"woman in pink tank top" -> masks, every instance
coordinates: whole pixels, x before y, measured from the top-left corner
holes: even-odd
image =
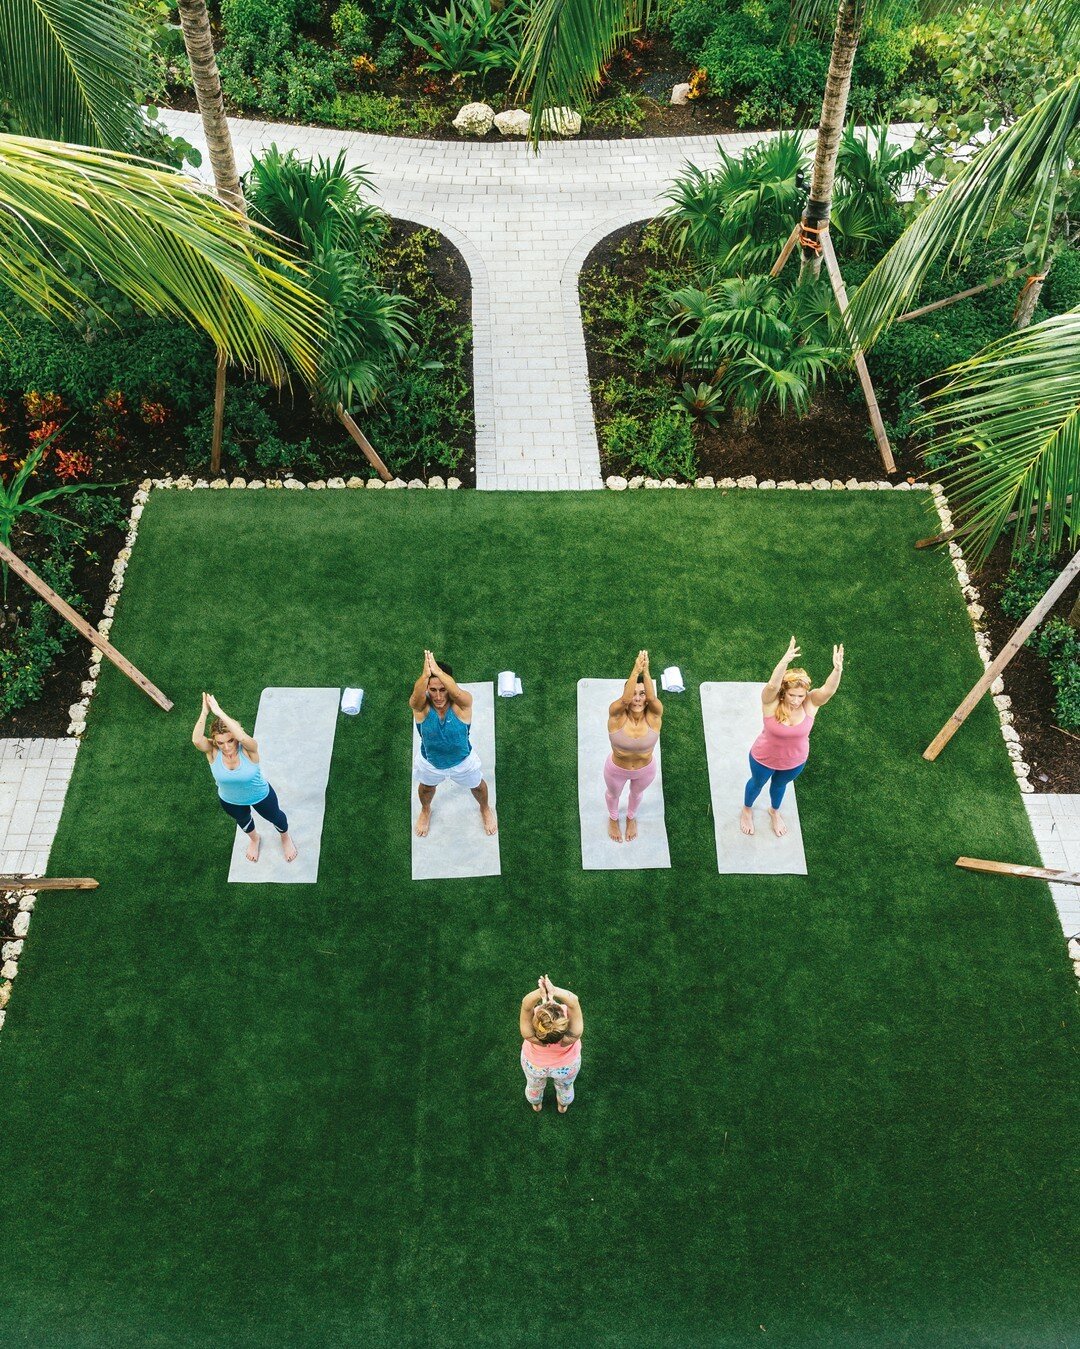
[[[789,664],[801,655],[794,636],[762,692],[763,729],[749,751],[750,777],[746,785],[740,820],[741,832],[754,835],[753,805],[766,783],[770,785],[770,818],[774,834],[780,838],[788,831],[779,810],[787,785],[803,771],[809,754],[809,739],[818,709],[830,700],[839,685],[843,667],[844,649],[842,645],[834,646],[833,670],[821,689],[814,690],[807,672],[801,668],[788,668]]]
[[[546,1083],[550,1079],[554,1085],[559,1113],[565,1113],[574,1099],[574,1083],[581,1066],[581,1038],[583,1031],[583,1019],[579,1000],[573,992],[554,986],[547,976],[541,976],[537,987],[522,1000],[518,1027],[522,1037],[521,1065],[526,1079],[525,1095],[535,1112],[541,1111]]]
[[[605,798],[609,819],[608,833],[612,842],[623,843],[619,817],[619,800],[625,785],[630,784],[625,840],[631,843],[638,835],[636,816],[642,795],[656,777],[657,769],[654,752],[661,730],[663,707],[657,697],[649,669],[649,652],[641,649],[621,696],[609,706],[608,727],[611,752],[604,765]]]

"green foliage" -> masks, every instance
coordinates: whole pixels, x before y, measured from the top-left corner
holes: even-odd
[[[700,382],[695,386],[689,382],[684,384],[676,398],[674,406],[686,412],[695,420],[702,420],[712,427],[716,427],[725,408],[725,394],[722,388],[708,382]]]
[[[423,100],[406,100],[396,95],[386,95],[376,91],[338,93],[333,99],[320,105],[316,112],[317,119],[338,128],[381,134],[421,135],[444,123],[446,119],[446,111]]]
[[[1041,297],[1044,307],[1051,313],[1059,313],[1080,307],[1080,248],[1075,245],[1057,254],[1053,261]]]
[[[405,60],[405,45],[399,30],[390,28],[378,46],[375,56],[375,62],[379,71],[383,73],[397,73],[402,67]]]
[[[1062,618],[1052,617],[1039,630],[1035,643],[1037,653],[1048,661],[1050,675],[1056,689],[1055,708],[1055,719],[1062,728],[1069,730],[1080,730],[1080,634]]]
[[[309,468],[317,472],[320,467],[319,458],[313,453],[309,437],[293,443],[281,437],[278,425],[267,408],[274,391],[268,386],[251,382],[230,386],[224,409],[222,451],[243,471],[254,465],[266,470],[281,471]],[[205,465],[209,457],[213,422],[213,405],[205,407],[186,429],[186,441],[192,463],[199,466]]]
[[[954,21],[932,24],[918,30],[919,42],[926,54],[927,77],[901,107],[903,119],[924,122],[942,152],[961,146],[987,126],[991,132],[1014,120],[1077,70],[1078,57],[1058,32],[1022,5],[974,6]],[[936,174],[945,167],[941,158],[931,168]]]
[[[837,248],[847,258],[864,258],[869,253],[878,254],[892,243],[902,230],[904,218],[899,199],[902,188],[929,155],[929,147],[922,142],[903,150],[888,140],[888,123],[858,132],[852,119],[845,128],[837,154],[835,189],[830,227],[837,237]]]
[[[7,716],[39,698],[43,691],[45,681],[56,659],[64,649],[64,642],[58,632],[53,611],[44,603],[36,601],[30,605],[28,621],[20,625],[10,643],[0,651],[0,717]]]
[[[685,412],[662,408],[650,416],[626,411],[617,412],[602,428],[601,440],[606,455],[631,472],[638,471],[645,476],[660,479],[670,477],[695,478],[697,469],[697,458],[693,445],[692,425]]]
[[[708,74],[707,96],[735,101],[740,126],[769,124],[787,126],[812,117],[820,106],[828,65],[828,36],[803,35],[798,41],[790,42],[790,0],[683,0],[671,16],[671,40],[676,51],[694,66],[705,68]],[[864,114],[879,108],[901,88],[911,65],[915,32],[883,23],[868,29],[856,57],[850,103],[852,110]]]
[[[343,52],[330,50],[298,30],[319,18],[319,6],[306,0],[222,0],[224,39],[218,55],[223,88],[229,99],[240,107],[272,115],[311,120],[322,105],[335,99],[338,80],[350,72],[350,64]]]
[[[490,0],[451,0],[442,15],[428,9],[413,30],[403,25],[403,30],[410,41],[428,55],[419,69],[460,78],[478,76],[485,77],[494,72],[512,72],[517,65],[521,44],[521,6],[517,0],[507,0],[497,9]]]
[[[351,57],[367,53],[370,49],[372,40],[370,21],[366,12],[352,0],[342,0],[331,16],[331,29],[338,47],[347,55]]]
[[[593,128],[632,131],[641,127],[650,112],[658,110],[658,104],[651,98],[626,90],[622,90],[595,103],[586,113],[586,120]]]
[[[713,265],[722,275],[766,270],[774,261],[800,211],[804,193],[799,181],[810,165],[798,133],[784,132],[750,146],[736,157],[718,146],[719,166],[710,170],[689,164],[664,195],[672,203],[661,216],[679,252],[689,247],[700,262]]]
[[[1003,613],[1012,620],[1020,621],[1031,611],[1058,575],[1059,569],[1044,557],[1029,552],[1025,552],[1018,555],[1000,586],[1000,602]],[[1034,642],[1035,638],[1029,638],[1029,644]]]

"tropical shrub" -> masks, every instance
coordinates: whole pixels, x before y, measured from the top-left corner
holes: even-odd
[[[900,194],[918,168],[924,163],[930,152],[928,144],[919,143],[903,150],[888,140],[888,124],[858,132],[852,119],[845,128],[837,154],[836,183],[831,216],[831,229],[837,237],[837,249],[847,258],[862,258],[871,253],[879,254],[893,242],[903,228],[904,216],[900,203]]]
[[[1003,614],[1018,622],[1028,615],[1058,575],[1059,569],[1043,555],[1037,555],[1031,552],[1021,552],[1014,561],[1000,586],[1000,603]],[[1027,644],[1034,644],[1034,636]]]
[[[1043,292],[1042,301],[1048,312],[1057,313],[1080,307],[1080,248],[1075,244],[1070,248],[1058,253],[1054,259]]]
[[[338,128],[381,134],[398,134],[413,135],[422,134],[446,122],[448,116],[444,110],[423,100],[406,100],[397,95],[387,95],[373,90],[335,94],[333,99],[320,105],[316,112],[318,120]]]
[[[296,472],[303,469],[319,472],[321,462],[313,451],[310,437],[293,442],[281,437],[279,425],[268,410],[274,393],[269,387],[256,382],[230,384],[224,406],[222,452],[240,469],[245,471],[255,467],[268,472]],[[190,465],[196,467],[204,466],[209,458],[213,423],[213,407],[208,405],[187,425],[185,437]]]
[[[269,115],[311,120],[321,105],[334,99],[338,80],[350,72],[350,63],[343,52],[328,49],[300,31],[320,19],[320,7],[316,0],[222,0],[221,11],[224,35],[218,58],[224,92],[236,105]]]
[[[1048,660],[1049,672],[1056,690],[1055,707],[1055,719],[1062,728],[1069,730],[1080,730],[1080,634],[1063,619],[1052,616],[1039,630],[1035,644],[1038,654]]]
[[[58,624],[52,610],[44,602],[35,601],[30,606],[26,620],[19,625],[14,636],[0,651],[0,717],[6,716],[41,697],[46,679],[57,657],[63,652],[65,643],[58,631]]]
[[[369,15],[353,0],[342,0],[331,16],[331,29],[338,47],[348,56],[353,57],[369,52],[372,42],[372,36]]]
[[[411,28],[401,25],[408,39],[428,56],[419,69],[458,78],[484,76],[499,71],[508,73],[514,71],[520,52],[520,30],[521,6],[518,0],[507,0],[497,9],[490,0],[451,0],[442,15],[432,10],[425,11],[418,24]]]

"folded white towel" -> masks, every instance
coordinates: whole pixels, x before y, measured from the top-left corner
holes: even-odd
[[[522,681],[513,671],[504,671],[498,675],[498,696],[503,697],[513,697],[522,695]]]
[[[685,682],[680,667],[672,666],[663,670],[661,677],[661,687],[665,692],[680,693],[685,692]]]
[[[361,688],[345,688],[341,700],[341,712],[346,715],[356,715],[360,711],[365,691]]]

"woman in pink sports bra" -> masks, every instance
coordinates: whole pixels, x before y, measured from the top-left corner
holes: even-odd
[[[774,834],[780,838],[788,832],[779,810],[787,785],[803,771],[809,754],[809,739],[818,709],[832,697],[839,685],[843,668],[844,650],[842,645],[834,646],[833,670],[821,689],[813,690],[809,676],[803,668],[787,668],[801,653],[793,636],[788,647],[762,692],[763,729],[749,751],[750,777],[746,785],[740,819],[741,832],[754,835],[753,805],[767,781],[770,786],[770,818]]]
[[[631,843],[638,835],[636,816],[640,800],[657,773],[654,751],[661,729],[663,706],[657,698],[649,669],[649,653],[641,649],[621,696],[609,706],[608,730],[612,751],[604,765],[605,798],[609,817],[608,833],[613,842],[623,843],[619,819],[619,801],[623,788],[629,783],[630,788],[627,811],[626,841]]]
[[[565,1113],[574,1099],[574,1084],[581,1066],[581,1038],[583,1031],[583,1019],[579,1000],[573,992],[553,986],[547,976],[541,976],[537,987],[522,1000],[518,1026],[522,1037],[521,1065],[526,1078],[525,1094],[534,1111],[541,1112],[547,1079],[554,1083],[559,1114]]]

